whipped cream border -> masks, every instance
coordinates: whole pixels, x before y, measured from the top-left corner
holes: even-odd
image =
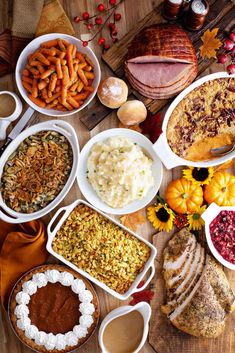
[[[87,336],[89,327],[93,324],[94,320],[92,315],[95,311],[95,305],[92,303],[93,297],[92,293],[86,287],[84,282],[80,279],[75,278],[70,272],[52,269],[42,272],[35,273],[29,281],[23,283],[21,291],[17,293],[15,298],[17,303],[14,312],[17,318],[17,327],[23,331],[24,331],[26,337],[34,341],[37,345],[45,347],[48,351],[55,349],[58,350],[63,350],[68,346],[75,346],[78,344],[79,340]],[[70,286],[73,292],[78,295],[80,303],[79,310],[81,314],[78,325],[74,326],[73,330],[63,334],[60,333],[55,335],[51,333],[47,333],[43,331],[39,331],[37,327],[31,323],[29,316],[29,310],[28,305],[30,301],[30,297],[37,292],[38,288],[46,286],[49,282],[54,283],[58,282],[65,286]]]

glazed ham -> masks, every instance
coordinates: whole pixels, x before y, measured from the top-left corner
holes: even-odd
[[[128,49],[128,55],[125,64],[125,70],[127,78],[133,87],[144,96],[155,99],[160,99],[171,98],[190,84],[196,78],[198,71],[197,58],[192,44],[186,33],[182,29],[175,25],[163,24],[156,24],[143,29],[132,41]]]

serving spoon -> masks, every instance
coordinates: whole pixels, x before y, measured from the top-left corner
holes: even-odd
[[[235,150],[235,144],[230,144],[222,146],[216,148],[212,148],[210,151],[213,156],[217,157],[226,155],[230,153],[234,150]]]

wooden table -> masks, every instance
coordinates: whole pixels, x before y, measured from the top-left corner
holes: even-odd
[[[141,19],[162,1],[159,0],[126,0],[119,8],[118,12],[122,12],[122,19],[118,26],[120,39],[125,34]],[[79,113],[63,119],[70,123],[76,129],[81,149],[91,137],[100,132],[107,129],[117,127],[118,121],[115,111],[110,114],[95,128],[89,132],[85,126],[79,120]],[[25,353],[32,351],[25,347],[15,336],[10,327],[5,313],[2,313],[2,318],[0,321],[0,353]],[[91,14],[95,14],[95,7],[98,2],[89,0],[63,0],[62,4],[71,21],[75,15],[81,15],[82,12],[87,11]],[[101,320],[111,310],[126,303],[120,301],[109,295],[100,288],[96,287],[97,292],[100,300],[101,310]],[[96,353],[100,352],[96,332],[86,345],[78,351],[82,353]],[[172,180],[180,176],[180,167],[170,171],[164,170],[164,179],[159,192],[163,193],[167,184]],[[17,91],[15,82],[14,75],[8,75],[0,79],[0,90],[6,89],[10,90]],[[66,205],[72,202],[76,199],[82,196],[75,181],[71,190],[68,195],[60,206]],[[148,222],[138,229],[138,233],[147,239],[151,241],[154,230]],[[75,31],[79,38],[85,34],[85,26],[82,24],[74,24]],[[154,353],[155,351],[148,342],[141,351],[141,353]],[[101,49],[95,42],[90,45],[94,50],[99,59],[101,55]],[[111,74],[106,65],[100,61],[103,76]],[[56,210],[43,219],[47,223]],[[40,121],[46,121],[51,119],[41,114]],[[50,258],[50,262],[55,262],[55,259]],[[104,34],[108,35],[107,29],[105,29]],[[168,341],[166,345],[170,344]]]

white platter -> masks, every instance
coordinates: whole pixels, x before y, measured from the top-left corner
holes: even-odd
[[[167,169],[171,169],[175,167],[184,165],[188,166],[199,167],[204,167],[215,166],[223,163],[230,159],[235,158],[235,150],[225,156],[207,161],[203,161],[195,162],[184,159],[180,157],[172,151],[168,143],[166,135],[167,125],[170,117],[172,113],[176,107],[186,95],[192,91],[197,87],[208,81],[220,78],[224,78],[235,77],[235,75],[230,75],[226,72],[218,72],[203,77],[194,82],[179,94],[170,105],[165,114],[162,127],[163,132],[153,146],[154,150],[157,154]]]
[[[146,137],[139,133],[135,131],[127,129],[118,128],[106,130],[98,134],[91,138],[83,148],[81,152],[79,163],[78,174],[77,179],[80,190],[86,199],[94,206],[106,213],[119,215],[124,214],[128,214],[136,211],[145,207],[154,197],[157,193],[160,187],[162,179],[163,173],[163,169],[161,161],[158,157],[154,152],[152,147],[152,143]],[[105,140],[114,136],[122,136],[126,137],[130,139],[135,143],[142,147],[145,153],[153,160],[152,169],[154,180],[154,186],[149,190],[147,194],[144,198],[140,200],[136,200],[129,204],[121,208],[113,208],[108,205],[101,200],[89,182],[87,178],[87,161],[90,151],[92,147],[96,142]]]
[[[71,204],[65,207],[60,208],[55,214],[49,223],[47,228],[48,238],[46,247],[48,252],[65,264],[85,277],[97,285],[110,294],[117,298],[121,300],[125,300],[135,292],[141,291],[149,284],[153,277],[155,273],[155,269],[154,262],[157,252],[156,248],[150,243],[109,216],[98,210],[94,207],[85,201],[79,199]],[[122,294],[118,293],[110,288],[106,285],[84,271],[80,269],[75,265],[70,262],[60,255],[55,252],[52,247],[52,243],[55,236],[58,231],[69,215],[78,204],[84,204],[96,211],[115,224],[144,243],[150,248],[151,252],[150,256],[143,269],[137,276],[135,280],[130,287],[126,293]],[[137,288],[138,285],[150,269],[151,271],[145,283],[141,288]],[[60,219],[57,224],[57,218],[62,215]],[[52,226],[54,227],[52,230]]]

